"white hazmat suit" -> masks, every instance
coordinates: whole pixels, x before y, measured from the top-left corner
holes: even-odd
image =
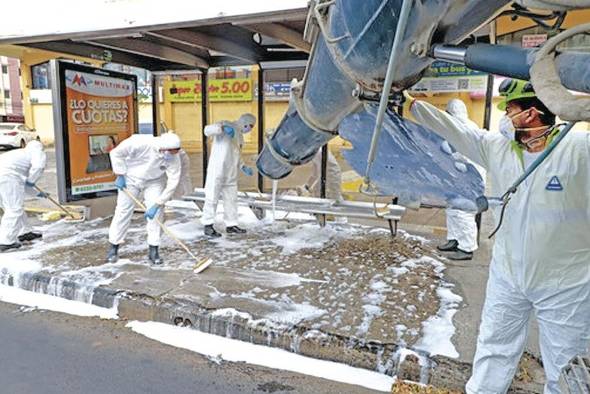
[[[159,149],[171,149],[178,143],[172,140],[173,146],[169,145],[169,139],[178,139],[169,132],[159,137],[148,135],[133,135],[122,142],[109,153],[114,174],[125,176],[128,191],[137,198],[143,193],[145,202],[147,208],[157,205],[163,206],[172,196],[178,185],[181,171],[181,164],[179,154],[169,155],[162,153]],[[117,204],[112,222],[109,231],[109,242],[113,245],[119,245],[124,241],[136,206],[125,192],[120,190],[117,197]],[[160,227],[155,220],[147,220],[147,241],[149,246],[159,246],[161,233]],[[163,221],[163,209],[160,209],[155,217],[159,220]]]
[[[18,236],[27,228],[26,217],[24,210],[25,188],[25,183],[35,184],[41,176],[46,166],[46,155],[40,142],[36,141],[30,141],[25,148],[10,151],[0,156],[0,206],[4,212],[0,225],[0,245],[11,245],[17,243]]]
[[[213,145],[208,163],[207,176],[205,186],[205,200],[201,222],[205,226],[213,225],[215,221],[216,210],[220,195],[223,199],[224,219],[226,227],[238,226],[237,194],[238,190],[238,170],[243,164],[240,158],[240,154],[243,143],[243,133],[247,126],[253,126],[257,120],[250,114],[244,114],[235,122],[224,121],[206,126],[204,132],[207,137],[213,137]],[[236,132],[232,138],[223,131],[224,126],[229,126]]]
[[[526,342],[529,317],[535,311],[540,331],[540,347],[547,379],[544,393],[559,393],[558,382],[560,371],[572,357],[587,350],[590,339],[590,200],[587,195],[590,188],[590,133],[572,131],[519,188],[506,208],[502,226],[496,235],[472,375],[466,387],[467,393],[505,393],[510,385]],[[436,131],[460,152],[487,170],[490,176],[492,196],[501,196],[524,171],[522,149],[513,141],[509,141],[499,133],[489,133],[469,127],[459,120],[424,102],[414,101],[410,109],[418,121]],[[498,221],[500,207],[493,212]]]
[[[458,243],[458,248],[465,252],[473,252],[478,248],[477,241],[477,228],[475,218],[475,214],[455,209],[446,209],[447,237],[447,241],[456,240]],[[459,99],[452,99],[447,103],[446,112],[465,123],[469,127],[478,129],[477,125],[469,119],[468,115],[467,108],[463,101]],[[459,154],[461,161],[467,162],[474,165],[485,181],[485,170],[481,167]]]

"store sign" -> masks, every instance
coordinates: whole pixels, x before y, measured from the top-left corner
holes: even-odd
[[[251,79],[242,78],[244,79],[213,79],[208,81],[208,89],[209,101],[214,102],[241,101],[252,101],[253,97],[253,83]],[[185,81],[164,81],[164,90],[165,100],[169,102],[197,102],[201,101],[201,80],[189,80]]]
[[[472,70],[463,65],[439,61],[432,64],[426,71],[423,78],[409,90],[416,92],[430,92],[434,93],[457,92],[470,92],[485,91],[487,80],[487,74],[482,72]]]
[[[534,48],[539,46],[546,42],[548,38],[548,34],[529,34],[527,35],[523,35],[522,38],[522,48]]]
[[[58,164],[58,171],[60,198],[63,202],[98,197],[116,189],[114,184],[115,176],[112,171],[109,154],[112,149],[135,132],[137,128],[137,100],[136,91],[137,81],[136,76],[64,62],[54,62],[59,78],[58,84],[53,84],[59,92],[59,103],[53,111],[56,118],[56,154],[62,162]]]
[[[290,97],[291,88],[291,84],[287,82],[275,82],[271,83],[265,83],[265,98],[270,99],[275,99],[277,100],[284,99],[288,100]]]

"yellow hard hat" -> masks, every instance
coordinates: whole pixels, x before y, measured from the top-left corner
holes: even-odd
[[[506,79],[499,85],[499,93],[505,99],[498,104],[497,108],[503,111],[505,110],[508,103],[515,100],[526,98],[536,97],[536,94],[531,83],[527,81],[516,79]]]

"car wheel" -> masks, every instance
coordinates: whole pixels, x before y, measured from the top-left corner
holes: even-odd
[[[25,148],[26,144],[25,140],[23,139],[21,139],[20,144],[20,148]]]

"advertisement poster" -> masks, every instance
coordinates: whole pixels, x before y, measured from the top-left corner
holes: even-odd
[[[59,195],[67,201],[98,197],[106,192],[116,190],[114,183],[115,177],[110,163],[109,152],[125,139],[134,133],[137,127],[136,84],[136,76],[123,74],[72,64],[60,63],[60,95],[61,139],[60,148],[64,160],[61,166],[63,173],[65,193]]]
[[[253,80],[244,78],[242,79],[212,79],[208,81],[208,87],[209,101],[213,102],[242,101],[252,101],[253,97]],[[169,102],[201,102],[201,80],[196,80],[176,81],[164,81],[164,92],[165,100]]]
[[[426,71],[423,78],[409,90],[416,92],[447,93],[445,92],[482,92],[486,90],[487,78],[487,74],[469,69],[464,65],[457,64],[440,61],[436,61]]]

